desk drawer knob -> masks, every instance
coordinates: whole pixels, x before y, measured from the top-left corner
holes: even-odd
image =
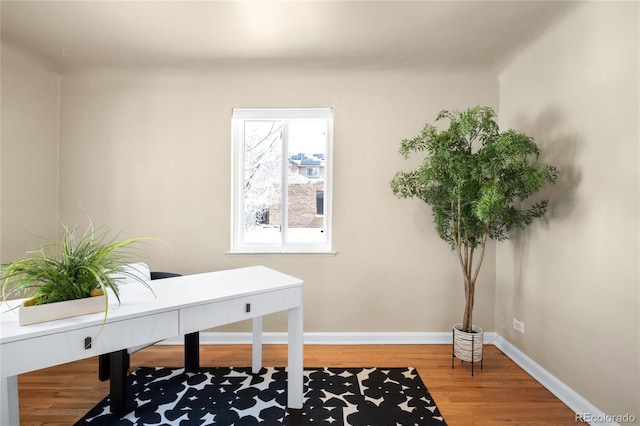
[[[246,305],[246,311],[247,313],[251,312],[251,305],[252,304],[248,303]]]

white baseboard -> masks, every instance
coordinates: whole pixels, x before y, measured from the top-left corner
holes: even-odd
[[[303,339],[304,344],[327,345],[351,345],[374,344],[452,344],[452,334],[448,332],[329,332],[305,332]],[[200,332],[200,345],[251,344],[253,335],[249,332]],[[263,337],[263,344],[287,344],[287,332],[264,332]],[[161,345],[178,345],[183,344],[182,337],[176,337],[157,343]],[[485,344],[490,344],[498,337],[496,332],[485,332],[484,337]]]
[[[501,351],[576,413],[592,425],[596,426],[620,426],[612,420],[612,416],[608,416],[533,360],[509,342],[495,332],[484,332],[484,344],[493,344]],[[452,333],[446,332],[305,332],[303,340],[304,344],[325,345],[399,344],[452,344]],[[245,344],[252,344],[252,334],[248,332],[200,332],[200,345]],[[263,344],[287,344],[287,332],[264,332],[263,337]],[[158,342],[159,345],[178,345],[183,344],[182,336]]]
[[[532,377],[547,389],[576,413],[576,421],[579,416],[591,425],[614,426],[619,424],[613,421],[613,416],[608,416],[576,392],[513,345],[501,336],[498,336],[493,344]]]

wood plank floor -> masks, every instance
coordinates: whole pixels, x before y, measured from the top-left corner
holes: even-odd
[[[359,346],[305,345],[304,365],[310,367],[416,367],[423,381],[436,402],[448,425],[576,425],[575,416],[572,411],[493,346],[485,346],[483,370],[477,369],[475,377],[471,377],[469,364],[456,361],[455,368],[451,369],[451,345],[365,345]],[[108,394],[108,383],[97,380],[97,358],[91,358],[22,375],[18,377],[21,421],[21,425],[71,425]],[[201,366],[251,366],[251,348],[247,345],[201,346]],[[132,355],[130,367],[147,366],[181,366],[183,362],[182,346],[152,346]],[[263,366],[285,366],[287,358],[286,345],[264,345]]]

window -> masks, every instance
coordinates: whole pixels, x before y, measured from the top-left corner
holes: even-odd
[[[233,109],[232,125],[233,137],[233,155],[232,252],[331,252],[331,157],[333,114],[330,108],[245,109]]]
[[[306,176],[310,178],[316,178],[320,177],[320,168],[318,167],[308,167],[310,168],[306,168]]]
[[[324,192],[323,190],[319,190],[317,191],[316,192],[316,213],[319,217],[320,216],[324,214]]]

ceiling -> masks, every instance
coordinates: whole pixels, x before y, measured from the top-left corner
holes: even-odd
[[[47,59],[65,70],[86,66],[107,66],[111,67],[236,65],[257,64],[315,67],[363,66],[370,67],[430,67],[447,69],[466,67],[496,67],[512,56],[521,46],[548,26],[571,3],[564,1],[284,1],[12,1],[3,0],[0,4],[2,39]]]

